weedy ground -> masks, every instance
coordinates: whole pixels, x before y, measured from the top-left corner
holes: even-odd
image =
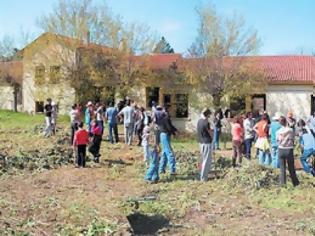
[[[213,169],[208,182],[202,183],[197,180],[199,153],[194,137],[184,136],[173,139],[173,147],[177,160],[177,176],[171,178],[167,173],[161,176],[161,181],[157,184],[148,184],[143,181],[146,168],[143,162],[142,149],[136,146],[129,147],[121,143],[112,145],[105,141],[101,145],[101,164],[87,163],[88,167],[84,169],[74,168],[72,151],[68,143],[69,124],[67,118],[61,117],[57,136],[46,139],[42,137],[43,117],[0,111],[0,118],[0,235],[130,235],[134,234],[161,235],[315,235],[315,178],[306,175],[301,171],[297,171],[302,185],[294,189],[289,180],[287,188],[279,188],[278,183],[278,171],[258,166],[256,158],[250,161],[244,160],[243,167],[235,169],[231,168],[231,150],[218,151],[214,158]]]

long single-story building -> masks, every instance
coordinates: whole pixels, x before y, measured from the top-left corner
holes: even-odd
[[[109,52],[110,48],[90,43],[85,43],[66,37],[49,33],[45,33],[21,50],[21,61],[0,62],[0,92],[0,109],[14,109],[14,100],[18,103],[18,110],[31,113],[42,112],[46,98],[51,97],[59,106],[60,113],[68,113],[72,103],[77,101],[76,91],[69,79],[81,64],[80,57],[82,49],[95,50],[95,55],[101,57],[103,53]],[[315,57],[311,56],[263,56],[247,57],[256,60],[258,68],[262,71],[267,84],[265,88],[256,88],[252,91],[259,91],[239,100],[237,107],[243,110],[266,110],[272,115],[278,111],[284,114],[291,110],[297,118],[304,118],[314,113],[315,109]],[[171,113],[175,123],[182,129],[189,130],[196,126],[196,121],[198,117],[198,111],[193,106],[191,101],[201,99],[198,94],[191,93],[190,87],[183,84],[162,84],[158,77],[153,82],[145,86],[133,88],[130,96],[148,109],[152,101],[157,101],[161,104],[171,105]],[[149,67],[156,71],[174,68],[186,59],[180,54],[152,54],[145,57]],[[121,85],[115,80],[108,83],[107,91],[97,88],[99,93],[114,92],[116,87]],[[17,97],[12,83],[8,83],[4,75],[14,74],[13,78],[20,86]],[[118,98],[119,94],[114,96]]]

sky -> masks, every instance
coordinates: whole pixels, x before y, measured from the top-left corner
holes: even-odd
[[[247,25],[256,29],[261,40],[262,44],[258,52],[259,55],[308,54],[315,52],[315,1],[311,0],[212,0],[212,4],[214,4],[218,13],[223,16],[230,16],[235,13],[242,15],[245,19]],[[194,40],[197,33],[198,21],[195,11],[196,6],[208,1],[206,0],[107,0],[106,2],[115,14],[120,14],[125,22],[135,22],[147,24],[161,36],[164,36],[177,53],[184,53],[190,46]],[[0,39],[6,34],[17,38],[21,31],[29,31],[33,36],[37,36],[40,32],[35,22],[41,15],[49,12],[56,0],[0,0]]]

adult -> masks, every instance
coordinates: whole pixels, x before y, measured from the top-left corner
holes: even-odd
[[[240,165],[242,164],[242,146],[244,134],[243,126],[243,122],[241,118],[242,117],[236,116],[233,121],[231,133],[232,135],[232,144],[233,150],[232,163],[233,167],[237,167],[237,161],[239,166]]]
[[[159,128],[160,136],[160,140],[162,149],[160,162],[159,165],[159,172],[161,173],[165,173],[165,169],[168,162],[171,176],[176,174],[176,165],[175,158],[171,145],[171,135],[176,135],[176,131],[177,133],[178,131],[173,125],[170,118],[169,114],[165,113],[164,113],[160,122]]]
[[[287,121],[285,117],[281,117],[279,120],[281,127],[277,132],[277,138],[279,150],[280,170],[280,184],[285,186],[286,182],[286,165],[288,165],[289,172],[290,176],[293,186],[295,186],[299,185],[299,181],[296,175],[294,163],[294,155],[293,151],[294,147],[294,132],[292,128],[287,125]]]
[[[95,109],[96,121],[98,125],[98,126],[101,130],[101,134],[103,135],[104,127],[104,106],[100,103],[96,103]]]
[[[55,135],[56,133],[57,119],[58,111],[57,104],[53,101],[52,100],[51,107],[52,105],[51,116],[51,124],[52,134]]]
[[[145,109],[142,107],[138,108],[137,106],[136,111],[136,116],[135,129],[135,133],[138,137],[138,146],[141,146],[142,140],[142,136],[144,125],[144,115]]]
[[[246,118],[243,122],[244,134],[245,155],[245,156],[249,161],[251,158],[251,150],[252,144],[254,140],[254,129],[253,131],[254,123],[253,116],[252,112],[247,112],[246,114]]]
[[[202,112],[201,117],[198,121],[197,126],[197,137],[200,149],[201,159],[200,181],[207,181],[208,179],[208,174],[211,169],[212,153],[212,131],[210,128],[209,118],[211,114],[211,111],[207,108],[205,108]]]
[[[91,133],[91,122],[93,118],[94,112],[94,106],[92,102],[90,101],[89,101],[86,106],[85,115],[85,122],[87,129],[89,133],[90,135]]]
[[[264,113],[263,115],[262,113],[261,119],[254,127],[254,131],[256,132],[257,136],[257,140],[255,146],[259,151],[258,158],[259,156],[259,163],[262,165],[269,165],[271,164],[270,151],[270,145],[268,139],[269,135],[269,131],[268,118],[266,113]]]
[[[273,116],[272,121],[270,125],[270,134],[271,150],[271,154],[272,162],[271,164],[273,168],[279,168],[280,166],[280,164],[278,154],[278,145],[276,133],[281,127],[279,120],[281,116],[282,115],[278,112],[276,112],[274,118]]]
[[[295,135],[296,128],[295,130],[296,126],[295,128],[296,124],[296,120],[293,116],[293,114],[290,110],[287,114],[287,118],[285,119],[287,119],[287,123],[288,127],[290,127],[293,131]]]
[[[47,103],[44,107],[45,116],[45,120],[46,126],[44,130],[44,137],[47,137],[51,135],[52,133],[52,126],[51,121],[52,111],[52,107],[51,102],[52,104],[52,99],[50,98],[47,99]]]
[[[69,112],[71,125],[71,145],[73,145],[73,141],[75,132],[78,130],[79,119],[79,115],[78,108],[77,104],[75,104],[71,107],[71,111]]]
[[[155,141],[158,146],[160,142],[160,128],[162,120],[164,117],[166,113],[165,112],[161,106],[157,106],[155,111],[152,110],[152,117],[155,130]]]
[[[131,106],[131,100],[127,100],[126,102],[126,106],[118,113],[118,117],[123,117],[124,123],[124,130],[125,140],[125,144],[131,145],[134,131],[135,117],[135,112],[134,107]]]
[[[101,128],[96,120],[94,120],[93,122],[92,120],[91,128],[92,140],[92,144],[89,148],[89,152],[93,155],[94,159],[94,162],[99,163],[100,152],[99,154],[102,138],[102,132]]]
[[[300,143],[302,150],[302,155],[300,158],[303,168],[306,173],[311,174],[315,177],[315,171],[312,166],[310,166],[308,162],[310,158],[310,157],[315,155],[315,139],[311,129],[308,127],[306,125],[304,121],[305,120],[299,120],[298,125],[301,129],[300,138]]]
[[[213,139],[214,145],[214,150],[219,150],[219,143],[221,131],[222,126],[221,121],[223,117],[223,114],[221,108],[216,111],[215,111],[214,115],[214,119],[213,124],[214,122],[214,141]]]
[[[114,134],[116,144],[117,143],[119,142],[118,131],[117,121],[118,109],[117,107],[114,107],[114,103],[110,101],[109,106],[106,110],[105,115],[105,121],[108,122],[109,132],[109,139],[112,144],[114,143],[113,132]]]

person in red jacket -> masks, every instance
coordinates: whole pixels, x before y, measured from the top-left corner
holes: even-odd
[[[83,128],[83,122],[81,122],[78,124],[79,130],[75,132],[73,144],[74,148],[76,147],[77,149],[77,163],[78,167],[85,167],[86,148],[89,142],[89,136],[88,132],[84,129]]]

